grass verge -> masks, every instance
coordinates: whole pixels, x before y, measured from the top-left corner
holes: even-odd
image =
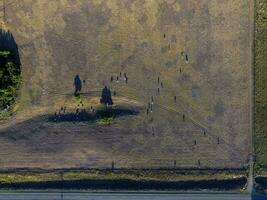
[[[255,21],[256,25],[255,34],[255,91],[255,114],[254,118],[255,122],[255,152],[257,157],[255,166],[256,174],[259,175],[267,175],[267,55],[267,0],[256,0],[256,8]]]
[[[179,171],[173,170],[95,170],[76,170],[36,171],[0,172],[0,187],[3,189],[47,189],[51,188],[56,189],[97,189],[142,190],[149,190],[153,189],[158,190],[197,190],[201,189],[224,190],[234,190],[241,191],[244,189],[246,181],[246,170],[234,171],[229,171],[195,170],[186,171],[180,170]]]

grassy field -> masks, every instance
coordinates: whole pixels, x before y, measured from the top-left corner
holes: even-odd
[[[12,31],[18,45],[22,67],[22,82],[17,111],[13,117],[0,123],[0,168],[43,168],[47,169],[72,168],[109,168],[113,161],[118,168],[239,168],[246,168],[251,150],[251,70],[251,38],[253,9],[250,0],[154,0],[120,0],[62,1],[6,0],[6,27]],[[121,117],[92,124],[87,122],[68,122],[56,123],[48,120],[55,112],[59,113],[61,107],[67,107],[67,112],[73,114],[79,108],[88,110],[99,105],[99,92],[106,85],[117,92],[114,102],[116,106],[138,107],[142,108],[138,115]],[[82,78],[82,103],[73,98],[74,89],[73,80],[77,74]]]
[[[255,149],[257,157],[256,165],[258,174],[267,175],[267,86],[266,88],[267,82],[267,56],[266,58],[267,52],[267,0],[256,0],[256,20],[255,57]]]

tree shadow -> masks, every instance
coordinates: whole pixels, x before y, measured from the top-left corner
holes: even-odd
[[[21,66],[20,58],[19,53],[18,46],[11,32],[0,29],[0,51],[10,51],[14,59],[15,64],[19,66]]]
[[[266,200],[267,199],[267,195],[265,194],[261,194],[254,192],[251,194],[251,199],[254,200]]]
[[[31,182],[5,183],[0,183],[1,188],[22,189],[81,189],[85,189],[120,190],[159,190],[157,191],[168,190],[176,191],[180,190],[184,191],[204,189],[217,189],[230,190],[234,188],[239,188],[244,181],[242,180],[205,180],[194,180],[176,181],[172,181],[164,180],[166,181],[150,180],[140,180],[120,179],[116,180],[106,179],[97,180],[89,179],[83,179],[81,180],[72,180],[50,181]]]
[[[76,110],[76,113],[66,113],[51,115],[48,117],[48,121],[51,122],[94,122],[100,119],[112,117],[113,118],[121,117],[126,116],[136,115],[140,112],[138,110],[134,110],[121,108],[111,108],[109,109],[92,111],[88,112],[84,109],[80,111]]]
[[[267,190],[267,178],[262,176],[257,176],[259,177],[255,177],[255,182],[253,190],[252,189],[251,199],[256,200],[263,200],[267,199],[266,188]]]

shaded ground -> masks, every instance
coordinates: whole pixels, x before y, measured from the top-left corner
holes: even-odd
[[[157,190],[187,190],[198,189],[229,190],[237,190],[243,188],[247,180],[243,177],[241,178],[237,178],[230,180],[221,180],[193,181],[195,180],[189,181],[155,181],[151,180],[145,181],[121,180],[74,180],[56,181],[38,182],[16,183],[6,183],[0,184],[2,189],[6,188],[10,189],[48,189],[46,188],[55,189],[96,189],[101,190],[99,189],[106,190],[152,190],[150,189]]]
[[[54,123],[63,122],[95,122],[95,121],[107,118],[111,118],[124,117],[130,115],[137,115],[139,112],[136,110],[131,110],[124,108],[110,108],[108,109],[98,110],[90,112],[86,111],[86,109],[82,109],[81,111],[77,110],[76,111],[75,113],[66,113],[51,115],[47,116],[49,122],[56,122]]]
[[[18,110],[15,116],[9,120],[1,122],[0,139],[0,168],[27,167],[53,168],[70,167],[108,167],[113,161],[117,167],[150,167],[241,168],[247,165],[251,147],[251,68],[251,27],[253,11],[250,0],[201,0],[115,1],[111,0],[73,1],[57,1],[7,0],[7,26],[13,33],[19,46],[21,58],[23,82]],[[82,122],[74,124],[69,122],[51,123],[41,116],[57,112],[63,105],[75,112],[78,103],[70,97],[75,92],[73,82],[76,75],[80,77],[82,84],[81,91],[85,109],[98,105],[100,95],[93,95],[94,91],[99,91],[106,85],[116,92],[117,101],[131,101],[126,105],[131,105],[133,101],[145,109],[137,115],[117,119],[109,126],[98,126]]]
[[[42,200],[51,199],[58,199],[62,198],[64,199],[87,200],[97,200],[101,199],[114,200],[122,200],[126,199],[139,200],[176,200],[184,200],[182,199],[195,200],[199,199],[208,200],[218,200],[222,199],[227,200],[251,200],[251,197],[249,195],[231,194],[148,194],[138,194],[132,193],[134,194],[118,193],[117,194],[111,193],[98,194],[92,193],[37,193],[39,194],[33,193],[11,193],[7,194],[1,194],[0,199],[11,198],[15,200],[20,199],[33,199],[37,200],[42,199]],[[253,198],[253,200],[264,200],[265,197],[259,198],[261,197]]]

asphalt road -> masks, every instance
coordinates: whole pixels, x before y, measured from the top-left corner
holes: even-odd
[[[63,193],[65,194],[59,193],[0,193],[0,200],[249,200],[252,198],[248,195],[228,194],[136,194],[102,193]]]

